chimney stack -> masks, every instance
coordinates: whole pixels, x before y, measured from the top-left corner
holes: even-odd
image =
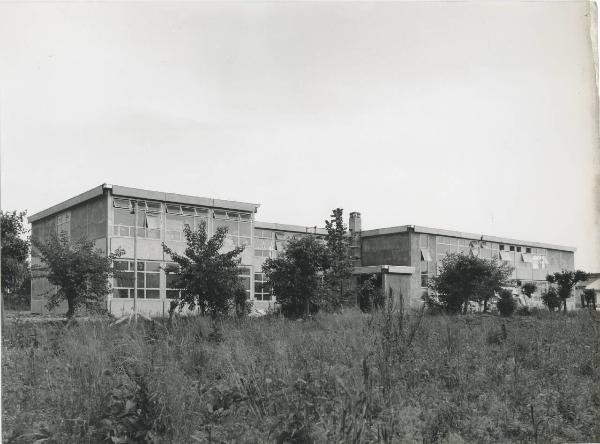
[[[351,235],[353,235],[361,231],[361,213],[357,212],[351,212],[349,216],[349,231]]]

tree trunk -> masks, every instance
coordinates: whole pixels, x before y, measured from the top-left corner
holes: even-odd
[[[484,303],[483,312],[486,313],[487,313],[488,307],[488,303],[487,299],[484,299]]]
[[[567,298],[563,299],[563,310],[565,314],[567,311],[567,303],[566,299]]]
[[[73,317],[75,312],[74,299],[70,297],[67,298],[68,309],[66,315],[67,319],[69,319],[69,320]]]

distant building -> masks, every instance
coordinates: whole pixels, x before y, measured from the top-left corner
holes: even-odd
[[[139,311],[151,315],[165,315],[178,290],[171,287],[171,278],[162,270],[171,260],[163,252],[162,241],[178,253],[185,250],[184,225],[196,228],[204,221],[211,235],[220,226],[229,227],[225,248],[244,245],[245,249],[241,256],[240,276],[257,312],[266,311],[276,300],[267,289],[261,267],[265,259],[283,251],[289,238],[310,234],[322,237],[327,233],[321,228],[263,222],[254,219],[260,205],[256,204],[160,192],[104,184],[31,216],[32,235],[43,242],[51,233],[66,231],[72,239],[84,237],[95,242],[96,246],[106,252],[122,248],[126,253],[114,264],[121,272],[121,277],[113,281],[113,292],[107,299],[107,308],[114,315],[128,314],[133,309],[134,283],[134,264],[137,260]],[[516,280],[537,282],[538,290],[534,298],[538,300],[541,291],[546,288],[545,276],[551,272],[574,268],[574,248],[498,237],[435,229],[410,225],[362,231],[360,213],[352,212],[349,221],[356,276],[378,274],[384,291],[403,296],[405,306],[419,306],[428,278],[436,274],[442,257],[449,252],[459,252],[487,258],[496,257],[516,267],[512,277]],[[50,286],[45,278],[34,277],[32,281],[31,310],[40,314],[45,311],[45,295]],[[39,263],[39,258],[33,253],[32,263]]]

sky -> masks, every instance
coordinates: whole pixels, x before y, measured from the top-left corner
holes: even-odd
[[[411,224],[573,246],[577,248],[576,267],[600,273],[598,95],[589,21],[596,13],[588,2],[250,2],[28,2],[0,3],[0,126],[1,204],[3,210],[28,210],[29,215],[103,183],[261,204],[257,220],[321,227],[333,208],[362,212],[363,229]]]

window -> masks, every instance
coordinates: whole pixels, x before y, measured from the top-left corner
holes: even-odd
[[[526,247],[525,250],[526,253],[530,253],[532,252],[530,247]]]
[[[248,267],[240,267],[238,276],[240,277],[243,287],[245,290],[247,294],[247,298],[250,299],[251,297],[251,269]]]
[[[509,249],[509,251],[514,252],[515,250],[515,246],[510,246]]]
[[[214,210],[215,224],[215,232],[217,227],[223,227],[227,228],[227,239],[232,246],[240,246],[251,245],[252,241],[252,227],[251,222],[252,218],[250,213],[241,213],[219,210]]]
[[[254,299],[262,301],[268,301],[272,300],[272,291],[267,281],[264,273],[254,273]]]
[[[501,244],[499,246],[499,250],[502,251],[506,250],[505,249],[505,245]]]
[[[177,276],[174,274],[179,268],[178,264],[171,262],[167,263],[165,268],[166,284],[166,299],[178,299],[180,296],[180,289],[178,289],[175,283]]]
[[[432,260],[428,249],[426,248],[421,248],[421,260],[426,262],[430,262]]]
[[[254,256],[259,257],[270,257],[274,256],[275,244],[273,238],[273,232],[266,230],[254,229]]]
[[[62,233],[66,233],[67,236],[70,236],[70,224],[71,216],[70,211],[68,211],[58,215],[56,219],[56,231],[59,236]]]
[[[428,285],[428,262],[424,261],[421,261],[421,287],[427,287]]]
[[[517,246],[516,249],[517,252],[521,252],[521,247],[519,246]]]
[[[154,239],[161,239],[161,204],[157,202],[131,201],[127,199],[115,198],[113,202],[114,209],[113,218],[113,235],[125,237],[133,237],[137,234],[138,237]],[[136,214],[137,216],[137,231],[135,226]]]
[[[184,231],[185,226],[192,228],[194,223],[194,217],[186,216],[181,213],[177,214],[167,213],[165,217],[165,240],[177,241],[181,241],[185,240]]]
[[[137,274],[138,298],[155,299],[160,299],[160,266],[159,262],[141,261],[137,261]],[[113,279],[113,297],[118,298],[133,298],[135,289],[134,261],[114,260],[115,277]]]

